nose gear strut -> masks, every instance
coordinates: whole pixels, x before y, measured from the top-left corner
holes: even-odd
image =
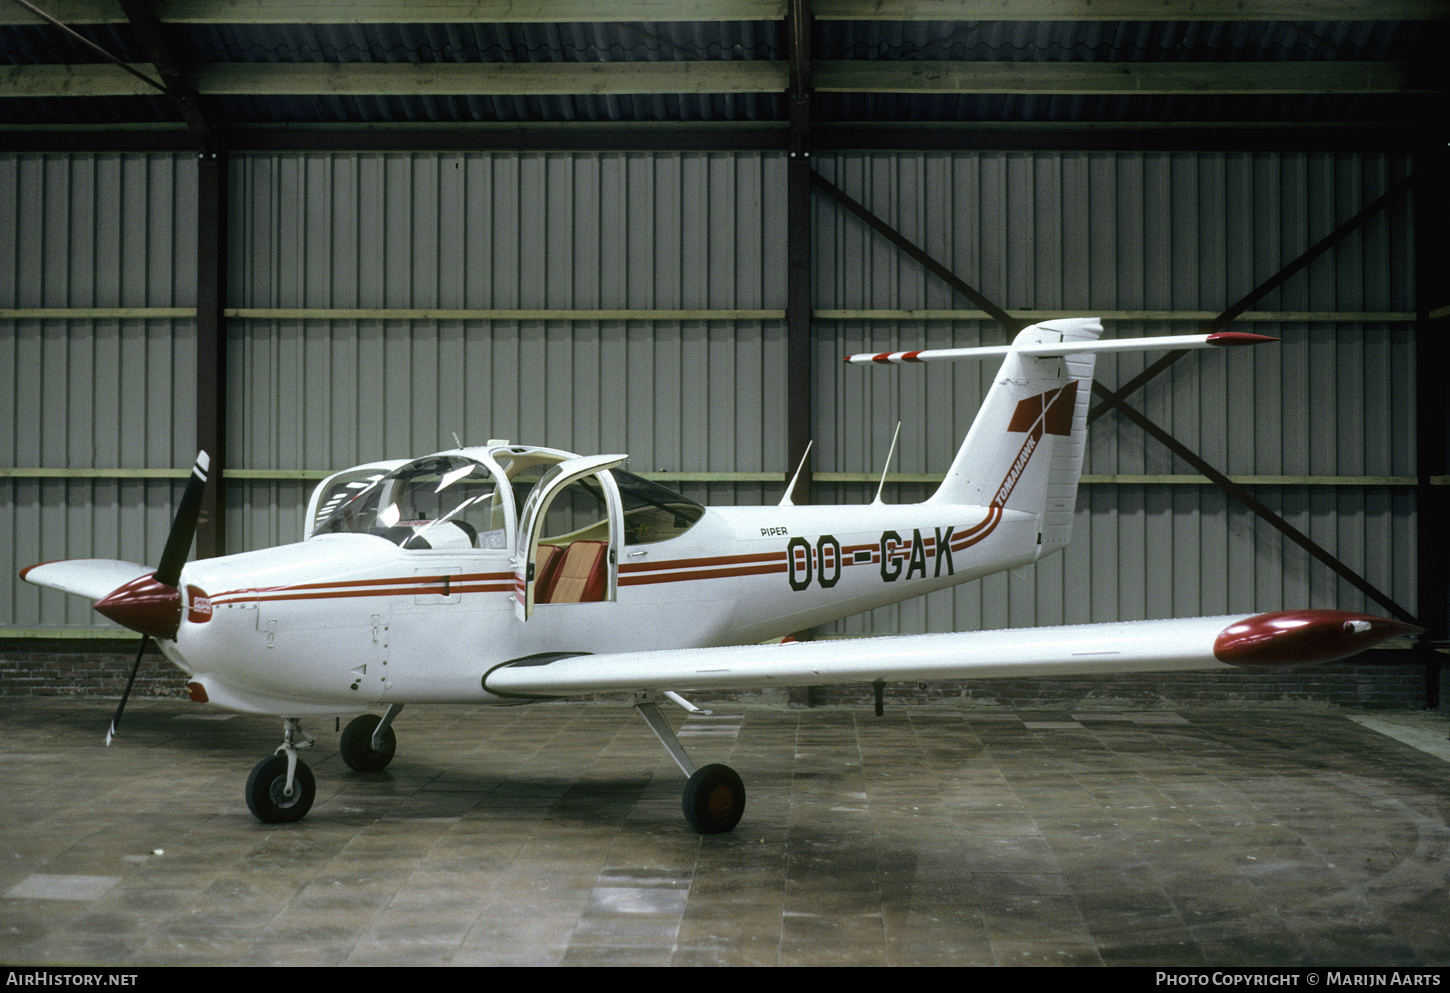
[[[274,754],[264,759],[255,766],[248,780],[246,791],[247,804],[254,816],[266,823],[289,823],[299,820],[308,813],[315,799],[316,790],[314,777],[307,765],[298,759],[297,750],[314,746],[314,739],[301,729],[299,718],[285,718],[284,723],[284,739]]]

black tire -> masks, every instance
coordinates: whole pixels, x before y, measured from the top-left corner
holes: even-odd
[[[314,778],[309,768],[299,760],[296,764],[292,797],[284,795],[287,777],[288,757],[278,754],[264,759],[255,766],[247,782],[246,795],[248,807],[256,818],[265,823],[289,823],[298,821],[308,813],[315,800],[316,790]]]
[[[383,734],[384,748],[380,751],[374,750],[371,741],[374,731],[381,719],[374,714],[365,714],[350,721],[341,735],[339,748],[342,759],[351,769],[362,772],[375,772],[383,769],[393,760],[396,750],[396,737],[390,725]]]
[[[699,769],[689,778],[683,794],[683,807],[685,818],[693,829],[702,834],[727,833],[739,823],[745,808],[745,791],[739,775],[730,767],[720,764],[711,764]]]

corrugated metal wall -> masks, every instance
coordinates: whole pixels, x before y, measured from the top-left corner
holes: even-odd
[[[785,289],[784,164],[779,155],[504,155],[248,155],[233,169],[232,298],[238,307],[524,310],[782,311]],[[635,469],[764,471],[784,464],[784,320],[776,319],[578,320],[540,317],[460,320],[252,319],[231,322],[232,420],[229,427],[234,463],[259,468],[329,468],[447,448],[501,437],[581,452],[629,452]],[[242,519],[241,544],[250,548],[295,538],[299,525],[289,513],[274,523],[260,500]]]
[[[232,159],[231,308],[780,311],[785,307],[784,159],[766,154],[438,154],[250,154]],[[688,319],[234,317],[230,322],[230,465],[238,470],[322,470],[504,436],[584,452],[630,451],[636,471],[784,472],[784,320],[696,315]],[[1387,188],[1406,168],[1399,157],[1296,154],[875,153],[819,156],[817,169],[1008,310],[1218,312]],[[998,577],[837,625],[838,631],[915,631],[1305,606],[1364,607],[1364,598],[1209,486],[1093,482],[1082,489],[1074,546],[1021,575]],[[1247,354],[1194,353],[1133,398],[1147,415],[1229,474],[1403,476],[1415,474],[1412,342],[1405,324],[1297,321],[1251,327],[1285,341]],[[196,171],[187,156],[0,156],[0,214],[0,308],[190,307]],[[194,322],[188,318],[80,318],[0,320],[0,399],[12,414],[0,466],[167,470],[190,462]],[[943,472],[994,369],[970,364],[903,369],[847,368],[838,357],[860,349],[1002,341],[999,328],[986,321],[855,317],[816,321],[815,471],[879,472],[897,419],[905,421],[894,472]],[[0,514],[0,562],[7,576],[34,560],[81,555],[152,559],[169,522],[171,481],[11,478]],[[1404,487],[1256,486],[1256,495],[1413,610],[1415,507]],[[823,196],[815,197],[817,310],[943,310],[970,306]],[[1381,216],[1257,307],[1277,311],[1402,311],[1412,309],[1411,227],[1403,205]],[[234,479],[229,489],[229,547],[250,549],[296,538],[309,483],[297,479]],[[1110,415],[1094,426],[1086,472],[1107,475],[1188,472],[1143,433]],[[85,604],[16,584],[0,624],[30,627],[91,624]],[[780,485],[694,482],[680,487],[703,502],[774,502]],[[1110,336],[1186,332],[1191,323],[1116,319]],[[817,501],[869,502],[872,484],[817,484]],[[1124,383],[1145,361],[1136,356],[1099,364],[1106,384]],[[891,486],[887,501],[920,499],[924,485]]]
[[[169,529],[172,500],[179,497],[180,483],[145,476],[147,470],[172,470],[195,445],[195,318],[65,316],[0,319],[0,467],[31,470],[102,469],[133,473],[131,478],[75,478],[29,474],[0,481],[0,626],[91,626],[98,618],[81,598],[42,592],[16,579],[18,569],[37,561],[75,556],[154,561]],[[104,155],[0,155],[0,308],[194,308],[197,172],[191,155],[108,154]]]
[[[845,154],[816,162],[818,170],[1006,310],[1221,312],[1401,179],[1408,164],[1397,156],[1316,154]],[[1099,484],[1083,486],[1071,549],[1017,576],[1002,576],[841,623],[840,631],[940,630],[1202,614],[1293,606],[1372,608],[1361,594],[1212,486]],[[1335,321],[1254,322],[1240,327],[1283,338],[1282,344],[1233,353],[1193,352],[1131,399],[1149,418],[1229,475],[1413,477],[1415,450],[1413,340],[1407,323]],[[843,366],[828,357],[855,351],[997,343],[1006,339],[993,321],[855,320],[817,321],[818,471],[880,471],[897,417],[904,421],[896,471],[942,472],[995,370],[992,364],[880,369]],[[1254,486],[1254,495],[1410,610],[1415,610],[1415,516],[1407,486]],[[1254,310],[1286,312],[1412,312],[1413,235],[1406,204],[1400,202],[1255,306]],[[820,310],[941,310],[971,306],[844,211],[817,198],[815,307]],[[1193,472],[1143,432],[1110,414],[1091,429],[1086,474],[1149,475]],[[1107,336],[1189,333],[1192,322],[1106,320]],[[1157,355],[1100,359],[1098,376],[1109,387],[1125,383]]]

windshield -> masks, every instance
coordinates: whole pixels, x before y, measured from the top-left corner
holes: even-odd
[[[313,534],[354,533],[375,535],[410,549],[447,548],[506,548],[506,508],[499,499],[495,477],[483,463],[460,456],[431,456],[407,464],[391,472],[348,483],[344,491],[327,502],[335,508],[321,520]]]

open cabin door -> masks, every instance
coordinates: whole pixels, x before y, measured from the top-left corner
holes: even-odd
[[[521,511],[515,555],[515,611],[520,620],[533,618],[536,605],[562,605],[615,600],[617,588],[618,557],[623,541],[622,503],[616,482],[608,470],[623,464],[627,455],[604,455],[569,459],[550,468],[530,492]]]

